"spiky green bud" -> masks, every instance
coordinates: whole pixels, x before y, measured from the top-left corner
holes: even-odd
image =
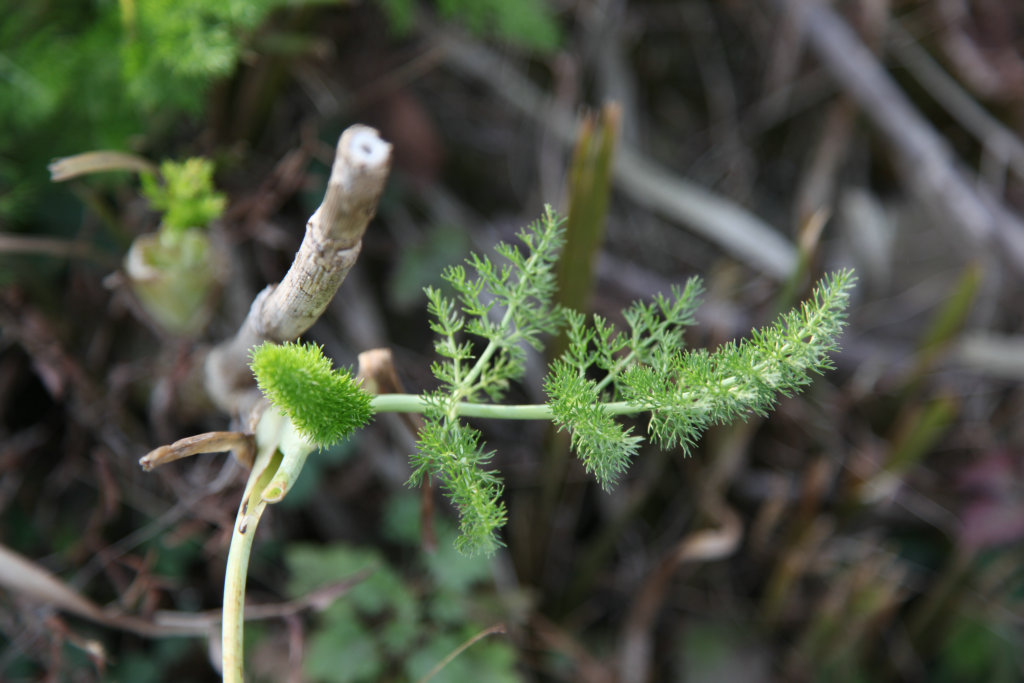
[[[347,371],[332,369],[330,361],[324,357],[320,346],[310,343],[301,344],[290,342],[279,344],[266,342],[252,350],[250,366],[256,377],[259,388],[276,407],[289,417],[300,433],[322,449],[339,441],[368,422],[372,415],[371,397]]]

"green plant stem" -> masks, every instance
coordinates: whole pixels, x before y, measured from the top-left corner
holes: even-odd
[[[246,533],[239,532],[238,527],[244,517],[244,510],[240,508],[233,531],[226,565],[222,617],[222,675],[225,683],[242,683],[244,668],[244,599],[248,565],[256,528],[247,529]],[[260,512],[267,506],[261,503]]]
[[[469,393],[477,389],[476,382],[487,367],[492,356],[499,350],[500,346],[496,339],[491,339],[476,361],[469,373],[462,379],[462,383],[459,388],[463,394]],[[509,305],[497,329],[503,333],[508,331],[514,318],[515,306]],[[536,253],[532,253],[526,264],[531,265],[536,261]]]
[[[546,404],[522,404],[516,405],[460,402],[455,405],[457,416],[467,417],[519,420],[551,420],[553,415],[550,406]],[[426,413],[430,405],[422,395],[404,394],[387,394],[373,397],[371,407],[374,412]],[[645,412],[650,408],[621,401],[602,404],[604,411],[611,415],[624,415]]]
[[[275,444],[261,448],[255,459],[238,511],[232,533],[225,572],[221,633],[222,657],[222,676],[225,683],[244,683],[244,606],[246,579],[253,541],[260,518],[268,505],[261,495],[281,465],[282,455]]]

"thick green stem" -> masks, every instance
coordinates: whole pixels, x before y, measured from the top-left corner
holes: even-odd
[[[264,440],[254,462],[232,531],[225,573],[222,619],[222,675],[225,683],[244,683],[244,604],[247,573],[253,541],[260,518],[268,503],[261,495],[280,467],[283,457],[275,440],[268,444],[264,432],[273,429],[283,418],[262,420],[257,430],[257,441]]]
[[[254,518],[243,533],[238,528],[247,522],[243,504],[239,509],[231,540],[225,573],[222,620],[222,675],[225,683],[243,683],[244,661],[244,602],[247,571],[258,515]],[[266,505],[262,503],[258,505],[260,513]]]

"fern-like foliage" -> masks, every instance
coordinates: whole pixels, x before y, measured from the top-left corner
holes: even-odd
[[[844,325],[852,274],[848,269],[828,276],[814,289],[811,299],[767,328],[752,331],[748,339],[726,344],[712,352],[706,350],[672,351],[659,365],[637,365],[624,374],[621,383],[625,401],[651,411],[650,434],[661,447],[670,448],[679,444],[688,450],[707,426],[733,421],[751,413],[766,415],[774,406],[778,396],[790,396],[811,381],[812,376],[833,368],[829,353],[838,349],[837,339]]]
[[[665,365],[664,353],[684,347],[684,328],[696,323],[693,316],[703,287],[697,278],[692,278],[683,289],[673,288],[671,296],[657,295],[652,303],[636,302],[623,313],[629,328],[628,333],[619,331],[600,316],[594,316],[590,326],[582,313],[567,312],[569,345],[561,358],[553,363],[544,385],[556,423],[571,433],[571,443],[588,471],[605,487],[611,486],[627,465],[643,440],[617,422],[605,404],[622,399],[616,381],[627,371],[639,367],[657,367]],[[600,382],[587,378],[592,369],[604,375]]]
[[[487,399],[499,402],[511,381],[522,377],[525,360],[524,343],[542,349],[541,334],[557,332],[562,317],[551,301],[555,291],[554,265],[563,240],[559,217],[549,208],[544,217],[518,234],[527,251],[502,242],[495,249],[506,261],[499,266],[485,256],[472,255],[467,261],[472,277],[464,266],[448,267],[442,276],[455,292],[454,299],[435,288],[427,288],[428,310],[433,317],[431,328],[439,336],[434,348],[443,359],[431,367],[442,386],[427,396],[426,426],[421,430],[411,483],[417,483],[426,475],[437,477],[460,513],[460,549],[468,553],[492,552],[498,544],[496,533],[506,519],[499,479],[486,467],[492,454],[481,447],[479,431],[465,423],[459,416],[459,404]],[[482,340],[482,349],[466,333]]]
[[[650,413],[648,434],[658,446],[691,448],[707,426],[769,411],[778,395],[789,395],[810,382],[810,377],[831,367],[828,354],[836,349],[853,276],[848,270],[823,279],[808,302],[742,342],[727,344],[713,352],[685,349],[684,331],[692,325],[702,286],[697,278],[649,302],[636,302],[624,312],[627,329],[619,331],[605,319],[555,307],[552,303],[556,254],[562,242],[561,221],[549,207],[543,218],[520,234],[526,253],[501,243],[496,249],[508,262],[500,268],[487,259],[473,254],[467,262],[475,277],[462,266],[449,268],[443,276],[457,294],[453,299],[432,288],[427,290],[433,330],[438,334],[436,350],[443,359],[432,367],[442,386],[426,397],[428,422],[421,434],[412,483],[428,475],[438,477],[461,515],[460,549],[469,552],[490,552],[500,544],[496,533],[507,517],[500,498],[501,482],[487,466],[492,454],[481,446],[479,432],[459,418],[465,413],[484,414],[475,403],[483,400],[500,401],[510,381],[522,378],[525,342],[540,350],[540,336],[566,324],[569,343],[563,355],[551,364],[544,386],[549,402],[519,416],[546,417],[570,433],[573,449],[602,486],[609,487],[626,470],[644,438],[620,422],[621,416]],[[500,406],[485,414],[502,417]]]
[[[649,414],[648,435],[658,447],[690,449],[708,426],[768,412],[780,395],[790,395],[811,381],[811,377],[832,367],[828,354],[836,350],[854,277],[850,271],[841,271],[821,280],[810,299],[772,325],[714,351],[685,349],[684,332],[692,324],[702,287],[696,278],[649,302],[636,302],[624,312],[625,328],[621,330],[599,316],[590,317],[554,306],[556,257],[563,242],[561,220],[549,207],[542,218],[518,234],[524,249],[501,243],[495,249],[504,260],[498,265],[485,256],[471,255],[465,265],[449,267],[442,273],[453,294],[429,287],[426,291],[439,360],[431,366],[440,386],[424,395],[383,395],[372,398],[370,411],[417,411],[425,414],[410,484],[436,478],[460,515],[459,549],[468,554],[493,552],[501,544],[497,533],[506,521],[501,480],[489,464],[494,453],[485,449],[480,432],[465,421],[465,417],[550,420],[571,434],[571,446],[601,485],[608,488],[626,470],[645,438],[620,422],[626,415]],[[285,347],[289,367],[282,369],[278,351],[260,351],[254,362],[261,389],[298,424],[309,411],[324,421],[322,442],[335,437],[330,424],[333,418],[345,423],[344,434],[365,418],[349,396],[334,402],[326,394],[339,389],[329,380],[329,365],[314,346],[307,357],[296,355],[293,347]],[[544,386],[549,402],[541,405],[512,406],[500,404],[511,382],[523,379],[527,344],[540,351],[543,337],[566,326],[568,344],[562,356],[550,365]],[[304,402],[315,405],[315,411],[293,406]]]
[[[652,305],[637,303],[626,313],[630,334],[613,332],[602,319],[595,317],[593,328],[584,325],[582,316],[572,315],[569,330],[570,345],[563,358],[554,363],[545,384],[555,421],[571,433],[573,445],[585,466],[606,487],[628,466],[642,439],[614,420],[614,415],[650,412],[649,435],[663,449],[679,445],[688,451],[707,427],[740,419],[751,413],[765,415],[780,395],[790,395],[811,381],[811,375],[832,368],[828,354],[836,349],[853,280],[851,271],[841,271],[824,279],[799,309],[783,315],[773,326],[753,331],[749,339],[728,343],[714,351],[683,349],[682,329],[691,323],[701,285],[695,280],[669,298],[658,297]],[[595,368],[605,374],[600,383],[588,377]]]

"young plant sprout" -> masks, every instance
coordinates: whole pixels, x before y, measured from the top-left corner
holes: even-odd
[[[154,450],[140,461],[146,469],[203,451],[230,449],[250,470],[227,556],[222,624],[222,662],[225,681],[243,681],[243,608],[247,568],[256,526],[266,507],[286,497],[311,453],[343,439],[382,411],[422,414],[410,485],[429,479],[438,481],[459,514],[458,550],[468,554],[492,554],[501,544],[499,533],[507,518],[499,473],[489,466],[492,455],[466,417],[549,421],[570,434],[570,445],[601,486],[610,488],[638,454],[645,437],[619,421],[626,416],[648,415],[647,436],[658,447],[690,449],[706,428],[770,410],[779,396],[792,394],[832,365],[828,354],[837,349],[854,276],[845,269],[821,279],[806,302],[746,339],[710,351],[685,349],[684,331],[692,325],[702,286],[696,277],[647,303],[638,301],[622,313],[626,328],[555,304],[556,264],[563,237],[562,221],[552,209],[518,234],[522,247],[501,243],[495,248],[501,263],[476,254],[441,273],[452,294],[433,287],[425,289],[438,360],[431,365],[438,386],[421,394],[369,393],[346,370],[333,369],[318,345],[266,341],[298,336],[317,319],[358,254],[359,242],[383,184],[391,148],[370,129],[355,126],[343,135],[327,196],[365,183],[365,211],[345,212],[346,203],[326,200],[310,220],[311,228],[285,280],[259,294],[237,335],[210,353],[206,362],[211,396],[225,406],[245,406],[250,419],[250,432],[216,432],[186,438]],[[563,353],[549,365],[543,384],[546,403],[511,406],[502,402],[511,383],[524,379],[528,346],[542,351],[544,337],[563,330],[568,340]],[[232,365],[235,352],[247,351],[256,386],[248,386],[246,367]],[[328,242],[339,256],[329,263],[318,256]],[[314,292],[295,285],[313,280],[324,284]],[[366,384],[372,388],[379,379],[369,372]]]
[[[780,395],[789,396],[811,381],[812,375],[832,368],[829,353],[837,349],[854,276],[842,270],[820,280],[808,301],[743,341],[726,344],[714,351],[685,349],[684,330],[692,325],[702,286],[696,278],[649,303],[636,302],[623,313],[627,329],[621,330],[599,316],[588,316],[555,306],[555,264],[563,238],[562,221],[549,206],[542,218],[519,233],[524,249],[502,243],[494,250],[505,260],[500,264],[473,253],[464,266],[451,266],[442,273],[454,296],[432,287],[426,291],[439,360],[431,366],[439,387],[419,395],[387,394],[369,397],[344,370],[333,370],[316,345],[266,343],[254,351],[251,365],[261,390],[311,446],[325,447],[349,434],[378,412],[414,412],[424,414],[410,485],[429,477],[438,480],[461,517],[458,548],[467,553],[492,553],[502,544],[497,536],[506,519],[500,476],[488,466],[493,453],[484,448],[479,430],[465,422],[467,417],[549,420],[570,434],[572,448],[603,487],[610,488],[636,455],[644,437],[619,422],[620,416],[649,414],[648,437],[660,448],[682,447],[687,452],[707,428],[753,414],[766,415]],[[501,404],[510,383],[524,378],[527,345],[542,350],[542,337],[565,328],[569,341],[566,351],[550,365],[543,385],[549,401],[535,405]]]

